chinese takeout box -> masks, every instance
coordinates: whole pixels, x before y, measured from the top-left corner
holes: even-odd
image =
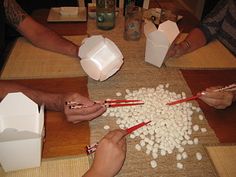
[[[80,63],[85,72],[93,79],[103,81],[107,79],[114,74],[119,70],[123,63],[123,56],[118,47],[111,40],[100,35],[96,35],[88,38],[84,39],[81,46],[79,50],[79,54],[78,54],[81,59]]]
[[[152,22],[148,21],[146,23],[144,26],[144,31],[146,38],[146,40],[145,61],[158,67],[161,67],[164,60],[169,49],[170,49],[171,45],[178,35],[180,33],[177,24],[174,22],[169,20],[164,22],[159,25],[158,30],[156,27]]]
[[[0,163],[5,172],[28,168],[39,167],[41,163],[42,142],[44,134],[44,107],[43,105],[39,108],[37,104],[20,92],[15,93],[10,93],[1,101],[0,106]]]

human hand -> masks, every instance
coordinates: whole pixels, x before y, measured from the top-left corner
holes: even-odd
[[[124,162],[126,154],[126,144],[125,135],[128,133],[124,130],[119,129],[112,131],[105,135],[101,141],[100,141],[98,146],[96,150],[94,161],[92,166],[89,171],[84,175],[87,177],[93,176],[106,177],[112,177],[116,175],[120,170]]]
[[[224,109],[232,104],[232,103],[234,99],[234,94],[232,92],[222,91],[215,92],[214,90],[218,89],[219,88],[223,88],[219,86],[217,87],[211,87],[206,89],[206,90],[205,92],[204,90],[199,98],[207,104],[217,109]]]
[[[173,47],[170,48],[166,56],[166,58],[174,57],[173,58],[179,57],[187,53],[189,48],[190,48],[190,46],[188,42],[184,41],[182,41],[182,42],[178,44],[174,44]]]
[[[64,95],[62,103],[63,105],[63,110],[66,117],[69,122],[76,123],[86,120],[91,120],[103,114],[106,110],[106,108],[101,104],[95,103],[89,99],[77,93],[70,93],[65,95]],[[83,106],[82,108],[78,108],[72,109],[67,105],[64,103],[67,102],[70,101],[77,102],[78,104],[82,104]]]

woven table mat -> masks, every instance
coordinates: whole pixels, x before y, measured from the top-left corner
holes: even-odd
[[[235,177],[236,175],[236,170],[235,166],[236,162],[236,145],[229,145],[223,144],[225,145],[218,144],[220,145],[210,145],[206,146],[206,149],[217,171],[220,177]]]
[[[1,79],[21,79],[44,78],[54,78],[86,76],[80,64],[79,59],[57,53],[41,49],[34,46],[28,41],[22,37],[16,41],[15,45],[10,54],[1,74]],[[69,36],[65,37],[72,41],[79,45],[83,39],[88,36]]]
[[[182,74],[178,69],[170,68],[162,68],[160,69],[144,62],[145,42],[145,38],[143,35],[139,41],[125,41],[123,38],[123,18],[118,17],[116,24],[117,24],[116,28],[110,31],[103,31],[96,29],[95,22],[90,20],[88,23],[88,34],[100,34],[111,39],[118,45],[124,56],[124,64],[121,69],[113,76],[107,80],[102,82],[98,82],[91,79],[88,82],[89,94],[92,99],[97,100],[108,98],[116,98],[116,92],[121,92],[124,96],[126,87],[131,90],[137,89],[143,87],[155,87],[160,84],[164,84],[169,83],[170,85],[169,90],[180,94],[183,90],[190,97],[191,92],[183,78]],[[187,176],[196,177],[206,177],[217,176],[216,172],[207,155],[202,145],[206,143],[218,143],[218,141],[213,130],[209,126],[206,120],[202,121],[198,120],[198,114],[194,114],[193,119],[193,125],[197,124],[201,127],[206,127],[208,131],[205,133],[193,132],[192,137],[199,137],[200,143],[199,145],[189,146],[185,146],[186,151],[188,154],[189,158],[183,161],[184,167],[183,171],[176,168],[176,149],[173,154],[172,154],[161,157],[158,157],[158,168],[152,169],[150,165],[151,156],[147,156],[144,151],[137,151],[135,148],[135,144],[139,143],[140,139],[139,138],[131,139],[127,136],[127,155],[125,163],[121,171],[117,176],[124,177],[138,177],[151,176],[174,177],[179,176],[183,177]],[[91,134],[91,143],[99,141],[107,132],[103,127],[108,124],[113,129],[119,128],[118,127],[115,122],[116,118],[112,117],[100,117],[90,122]],[[201,152],[204,158],[200,161],[197,161],[195,157],[195,152]],[[198,102],[194,102],[195,106]],[[201,111],[200,114],[204,114]]]
[[[81,177],[89,168],[89,161],[88,156],[84,155],[82,156],[72,157],[57,159],[51,159],[43,160],[40,167],[36,168],[27,169],[10,172],[5,173],[1,167],[0,168],[0,176],[3,177]]]
[[[217,40],[211,42],[205,46],[185,55],[181,56],[178,58],[171,58],[166,61],[165,64],[168,67],[173,67],[187,69],[229,69],[236,68],[236,59],[234,55],[221,43]],[[180,39],[180,40],[185,38],[187,34],[183,34]]]

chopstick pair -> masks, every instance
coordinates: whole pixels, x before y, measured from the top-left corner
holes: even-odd
[[[167,105],[173,105],[189,101],[198,99],[198,98],[204,94],[204,92],[201,92],[201,94],[190,97],[183,99],[178,100],[171,102],[167,103]],[[214,92],[227,91],[236,91],[236,84],[232,84],[227,86],[214,90]]]
[[[117,107],[128,106],[132,106],[141,105],[145,103],[141,100],[105,100],[104,103],[105,106],[108,107]]]
[[[100,103],[104,105],[106,107],[117,107],[128,106],[132,106],[141,105],[145,103],[141,100],[106,100],[104,101],[96,101],[93,103],[97,104],[95,103]],[[72,109],[78,109],[88,107],[86,106],[73,101],[69,101],[64,104],[69,105],[69,108]]]
[[[131,127],[127,129],[126,130],[127,133],[126,136],[136,130],[150,123],[152,121],[147,121],[149,122],[143,122]],[[95,152],[97,147],[99,143],[97,141],[96,143],[89,145],[86,146],[86,150],[87,154],[91,154]]]

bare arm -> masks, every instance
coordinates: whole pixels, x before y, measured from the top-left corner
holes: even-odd
[[[102,114],[106,111],[106,108],[100,104],[96,104],[91,100],[77,93],[58,94],[40,91],[41,90],[35,90],[25,86],[17,84],[11,81],[0,81],[0,102],[8,93],[15,92],[21,92],[23,93],[30,98],[35,102],[40,105],[44,104],[47,110],[60,111],[64,113],[68,122],[77,123],[81,122],[82,121],[88,121],[96,118]],[[77,109],[70,109],[68,105],[64,105],[66,101],[72,101],[85,105],[85,108]]]
[[[13,26],[26,38],[33,43],[37,47],[49,50],[67,55],[75,57],[78,57],[77,53],[78,51],[78,46],[73,43],[70,41],[60,36],[56,33],[37,22],[25,12],[22,9],[15,1],[16,0],[4,0],[5,13],[7,18],[8,22]]]
[[[43,92],[38,90],[34,90],[25,86],[14,83],[11,81],[0,81],[0,100],[2,100],[8,93],[15,92],[21,92],[23,93],[30,98],[35,102],[39,104],[39,105],[44,104],[45,104],[46,108],[50,110],[58,111],[62,111],[63,110],[62,103],[62,96],[59,94],[55,94]]]

